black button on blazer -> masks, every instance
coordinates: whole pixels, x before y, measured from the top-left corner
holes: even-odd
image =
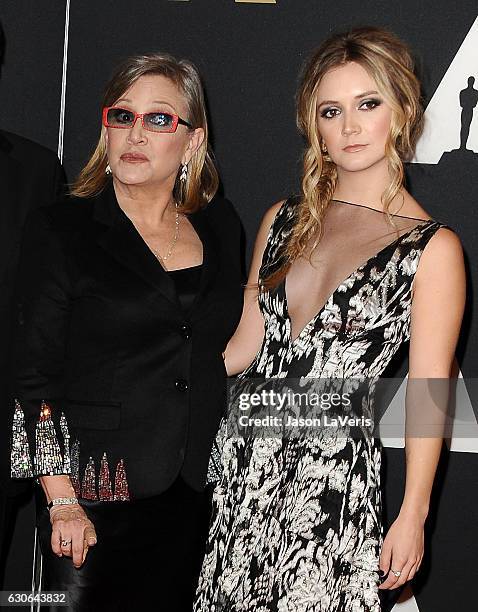
[[[113,500],[147,497],[164,491],[180,472],[190,485],[200,491],[205,485],[209,453],[226,402],[226,374],[221,353],[239,321],[242,308],[241,223],[229,201],[216,197],[203,210],[187,215],[203,244],[203,269],[198,294],[186,313],[180,307],[174,284],[119,206],[111,183],[98,197],[86,199],[73,198],[30,214],[25,227],[18,279],[18,327],[14,361],[15,381],[12,395],[17,399],[13,428],[12,469],[14,477],[29,477],[44,474],[69,473],[81,498]]]

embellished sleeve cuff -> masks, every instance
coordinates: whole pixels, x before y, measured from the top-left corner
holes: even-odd
[[[71,474],[70,443],[70,437],[66,416],[62,413],[59,421],[60,435],[55,426],[52,416],[52,409],[46,402],[42,400],[39,418],[35,425],[34,444],[33,453],[29,443],[25,421],[25,416],[19,401],[15,399],[15,409],[13,421],[13,430],[11,452],[11,477],[16,479],[23,478],[31,478],[37,476]]]

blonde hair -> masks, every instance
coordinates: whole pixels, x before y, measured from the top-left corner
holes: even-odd
[[[218,174],[213,161],[213,155],[208,142],[208,128],[203,88],[199,74],[194,64],[184,59],[179,60],[168,53],[159,53],[131,56],[118,66],[106,87],[102,102],[102,107],[113,105],[139,78],[145,75],[161,75],[171,80],[177,87],[185,99],[187,107],[187,120],[194,128],[202,128],[204,132],[204,141],[192,157],[188,167],[188,175],[186,181],[181,181],[177,178],[174,187],[173,194],[183,212],[193,212],[205,205],[212,199],[218,189],[219,181]],[[90,197],[99,193],[105,186],[108,179],[106,175],[107,159],[105,129],[103,126],[96,148],[72,187],[71,194],[80,197]]]
[[[404,184],[404,162],[412,157],[416,143],[423,129],[423,109],[421,101],[420,84],[415,74],[414,62],[408,47],[392,33],[382,28],[362,27],[333,35],[323,43],[304,65],[296,98],[298,128],[307,140],[307,147],[304,154],[300,201],[297,205],[295,223],[284,252],[284,263],[264,280],[263,287],[270,289],[280,283],[286,275],[294,260],[303,255],[313,238],[311,253],[317,245],[323,232],[322,219],[335,191],[337,179],[336,165],[321,148],[321,136],[318,130],[317,90],[324,75],[330,70],[352,61],[361,65],[374,79],[380,92],[392,109],[391,127],[385,150],[391,179],[390,184],[382,195],[382,201],[388,220],[394,225],[389,209],[391,203]]]

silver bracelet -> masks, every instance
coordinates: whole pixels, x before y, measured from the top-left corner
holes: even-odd
[[[67,497],[63,498],[57,498],[53,499],[47,504],[47,508],[50,510],[53,506],[60,505],[71,505],[78,504],[78,499],[75,497]]]

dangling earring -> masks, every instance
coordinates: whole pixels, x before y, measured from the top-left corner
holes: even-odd
[[[111,173],[111,168],[109,164],[110,163],[108,163],[105,169],[105,173],[106,175],[110,175],[112,172]]]
[[[321,144],[321,150],[324,155],[327,155],[328,153],[328,151],[324,141],[322,139]]]
[[[188,170],[188,165],[183,163],[181,167],[180,180],[181,182],[185,182],[187,180]]]

